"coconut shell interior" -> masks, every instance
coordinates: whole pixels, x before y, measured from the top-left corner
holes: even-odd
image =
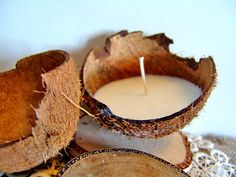
[[[65,51],[49,51],[24,58],[17,62],[16,69],[0,74],[0,141],[2,145],[0,145],[0,171],[9,173],[27,170],[40,164],[52,157],[58,154],[59,150],[67,146],[71,140],[74,134],[79,116],[79,109],[72,103],[79,104],[80,92],[79,76],[75,62],[69,56]]]
[[[165,161],[149,154],[144,153],[140,151],[124,149],[113,149],[109,150],[105,150],[95,151],[90,153],[86,153],[72,160],[58,175],[58,177],[76,177],[78,176],[83,177],[87,176],[100,177],[109,177],[111,176],[116,177],[129,177],[133,176],[138,177],[147,177],[145,176],[154,177],[181,177],[188,176],[187,174],[177,169],[177,168]]]
[[[118,130],[125,134],[141,137],[158,137],[167,135],[182,128],[192,120],[203,107],[216,81],[216,70],[214,62],[211,57],[205,58],[201,58],[199,62],[197,62],[192,58],[183,58],[171,53],[169,50],[169,44],[174,42],[163,34],[163,33],[145,37],[142,32],[127,33],[127,31],[123,31],[107,39],[105,45],[100,48],[91,50],[87,57],[81,70],[81,87],[83,100],[90,110],[96,117],[96,119],[100,125],[112,129]],[[173,114],[162,118],[145,120],[131,120],[114,115],[106,105],[93,98],[94,93],[101,87],[110,82],[117,80],[140,75],[139,61],[138,58],[143,55],[145,59],[145,70],[147,74],[158,75],[164,75],[177,77],[185,79],[193,83],[202,89],[202,95],[188,106]]]
[[[183,169],[187,168],[190,164],[192,160],[192,155],[190,151],[190,144],[187,139],[187,137],[180,132],[175,132],[171,134],[164,137],[158,138],[142,138],[131,136],[123,135],[116,131],[112,131],[106,128],[99,126],[93,118],[88,116],[84,116],[79,121],[75,139],[76,144],[80,147],[87,151],[92,151],[107,148],[119,148],[134,149],[149,153],[162,159],[172,164],[173,164],[179,168]]]
[[[27,58],[23,60],[18,61],[15,69],[6,72],[0,73],[0,144],[12,142],[28,136],[32,134],[32,127],[34,127],[36,123],[36,115],[34,109],[38,108],[40,102],[44,96],[45,90],[42,81],[41,74],[46,73],[57,67],[62,64],[65,60],[64,55],[56,51],[54,54],[35,55]]]

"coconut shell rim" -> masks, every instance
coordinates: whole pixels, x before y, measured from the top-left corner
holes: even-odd
[[[57,52],[63,54],[65,56],[65,60],[62,63],[51,70],[45,73],[44,73],[40,75],[45,75],[51,72],[55,69],[56,69],[68,61],[70,57],[68,52],[67,52],[63,50],[57,49],[55,50],[49,50],[34,54],[26,56],[22,58],[21,58],[15,62],[15,67],[5,71],[1,71],[0,74],[0,75],[11,71],[13,70],[17,70],[16,65],[23,60],[28,60],[28,58],[29,58],[43,54],[49,53],[52,52]]]
[[[149,157],[165,164],[179,172],[185,175],[190,177],[187,173],[182,170],[178,168],[174,165],[158,157],[148,153],[141,151],[133,149],[123,148],[105,148],[107,149],[103,149],[87,152],[86,152],[70,160],[60,171],[57,175],[56,177],[61,177],[65,171],[69,169],[70,167],[70,166],[79,161],[90,156],[103,153],[107,153],[124,152],[133,153],[146,156],[147,157]]]
[[[185,169],[189,167],[191,165],[193,158],[193,156],[191,152],[190,146],[190,142],[188,141],[188,137],[181,132],[179,132],[183,140],[183,145],[184,143],[186,152],[184,161],[178,164],[176,164],[176,167],[181,169]]]

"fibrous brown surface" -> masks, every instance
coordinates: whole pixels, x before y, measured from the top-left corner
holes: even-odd
[[[61,56],[57,58],[52,55],[48,56],[44,55],[42,60],[39,55],[38,55],[25,59],[27,60],[20,60],[16,65],[16,69],[11,70],[7,72],[0,74],[0,116],[0,144],[2,144],[17,140],[28,136],[32,133],[31,128],[35,126],[36,116],[35,112],[32,108],[37,108],[41,100],[44,96],[45,89],[42,84],[41,74],[49,71],[60,65],[64,60]],[[53,56],[54,58],[50,58]]]
[[[2,145],[0,147],[0,171],[11,173],[27,170],[38,165],[52,157],[58,154],[59,150],[67,146],[74,134],[79,116],[79,109],[72,104],[71,99],[74,103],[79,104],[80,90],[79,79],[75,62],[69,56],[66,52],[60,51],[50,51],[27,57],[17,62],[16,69],[0,74],[0,105],[0,141]]]
[[[81,86],[83,102],[86,104],[100,125],[106,127],[120,131],[125,134],[141,137],[159,137],[167,135],[182,128],[192,120],[203,107],[211,92],[216,82],[216,70],[214,62],[211,57],[201,59],[198,63],[192,58],[183,58],[169,52],[169,44],[174,42],[163,34],[163,33],[151,36],[145,37],[142,32],[138,32],[128,33],[127,31],[123,31],[107,39],[105,46],[99,49],[94,49],[89,53],[81,70]],[[131,120],[114,115],[106,105],[93,98],[94,93],[102,86],[110,82],[117,80],[140,75],[139,62],[138,58],[143,55],[145,59],[145,70],[147,74],[173,76],[185,79],[199,86],[202,90],[202,95],[188,106],[181,110],[171,115],[157,119],[141,120]]]

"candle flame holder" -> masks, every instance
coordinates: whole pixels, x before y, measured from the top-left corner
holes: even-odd
[[[126,31],[122,31],[106,39],[105,46],[98,49],[91,50],[87,56],[80,72],[81,80],[82,101],[93,115],[100,126],[119,131],[126,135],[136,136],[142,138],[155,138],[165,136],[181,129],[193,119],[203,107],[215,85],[217,76],[215,64],[212,57],[202,58],[197,62],[192,58],[184,58],[174,54],[169,51],[169,44],[174,42],[162,33],[150,36],[144,36],[142,32],[135,32],[129,33]],[[202,89],[202,95],[199,97],[189,105],[181,110],[170,115],[160,118],[144,120],[135,120],[117,116],[112,113],[108,106],[93,98],[94,93],[101,87],[110,82],[130,77],[140,76],[139,62],[138,58],[143,55],[145,59],[145,68],[146,74],[173,76],[188,80],[198,86]]]

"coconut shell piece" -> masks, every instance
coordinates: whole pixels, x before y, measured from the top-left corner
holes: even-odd
[[[192,159],[192,155],[190,149],[190,144],[188,141],[186,136],[180,132],[175,132],[169,135],[159,138],[142,138],[131,136],[123,135],[116,131],[112,131],[106,128],[99,126],[93,118],[88,116],[84,116],[79,121],[75,139],[76,144],[81,148],[87,151],[92,151],[100,149],[109,148],[119,148],[134,149],[146,152],[153,155],[158,157],[172,164],[181,169],[187,168],[191,163]]]
[[[184,177],[188,176],[187,174],[164,160],[143,152],[135,150],[127,149],[106,149],[104,150],[100,150],[92,152],[85,153],[71,160],[59,173],[56,177],[79,177],[77,176],[83,177],[87,176],[100,177],[111,177],[109,176],[118,177],[129,177],[133,176],[138,177],[147,177],[145,176],[154,177]]]
[[[79,104],[80,90],[79,78],[77,68],[75,63],[66,52],[57,50],[38,54],[25,58],[17,62],[16,69],[0,74],[0,98],[1,102],[0,113],[0,141],[5,144],[0,145],[0,171],[9,173],[27,170],[40,164],[52,157],[57,155],[59,150],[66,147],[71,140],[74,134],[78,120],[80,111],[73,103]]]
[[[137,32],[129,33],[126,31],[121,31],[121,32],[110,37],[106,41],[105,46],[99,49],[93,49],[87,56],[81,70],[81,86],[83,102],[94,116],[98,123],[102,126],[122,132],[123,134],[149,138],[165,136],[181,129],[193,119],[202,108],[207,100],[216,82],[216,68],[212,57],[202,58],[197,62],[192,58],[183,58],[169,52],[169,44],[174,42],[162,33],[145,37],[142,32]],[[188,106],[181,110],[175,113],[165,117],[155,119],[141,120],[134,120],[123,118],[113,114],[109,108],[104,104],[93,98],[93,96],[98,89],[108,83],[117,80],[136,76],[140,76],[139,62],[138,58],[143,55],[145,59],[145,70],[147,74],[172,76],[185,79],[193,83],[202,89],[202,95]]]

